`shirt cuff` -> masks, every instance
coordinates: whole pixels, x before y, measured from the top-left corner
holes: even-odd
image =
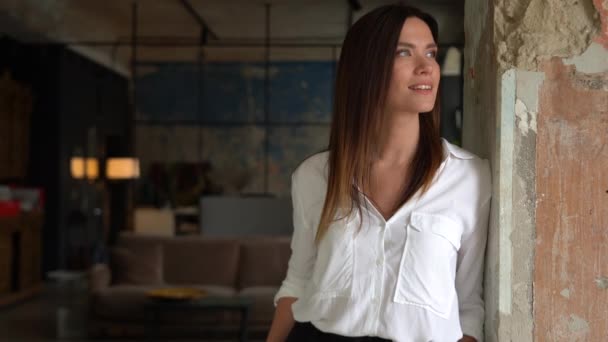
[[[461,317],[461,326],[463,334],[470,336],[474,338],[479,342],[483,341],[483,327],[479,323],[477,319],[469,319]]]
[[[303,288],[294,284],[291,284],[284,282],[283,283],[279,290],[274,297],[274,306],[276,307],[277,303],[279,299],[285,297],[289,297],[300,298],[303,292]]]

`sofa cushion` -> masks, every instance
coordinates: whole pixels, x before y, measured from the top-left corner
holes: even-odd
[[[242,289],[236,296],[242,297],[253,298],[253,303],[249,317],[249,322],[253,325],[261,325],[268,326],[271,324],[274,314],[275,308],[273,303],[273,299],[280,287],[266,287],[262,286],[260,287],[251,287]]]
[[[250,287],[269,286],[280,286],[285,277],[289,260],[291,254],[290,243],[290,238],[287,237],[283,238],[274,238],[243,240],[241,243],[241,247],[239,273],[238,288],[241,289]]]
[[[150,245],[145,248],[139,248],[135,250],[124,247],[113,247],[110,251],[110,264],[112,272],[112,284],[150,285],[160,284],[163,282],[162,261],[162,248],[158,245]]]
[[[236,284],[239,252],[239,246],[237,241],[226,239],[208,239],[197,237],[183,237],[167,240],[164,245],[164,279],[167,283],[179,285],[182,284],[192,284],[225,286],[234,288]]]
[[[116,246],[120,247],[124,247],[133,250],[138,250],[141,248],[151,248],[151,246],[161,246],[168,239],[167,237],[151,236],[142,235],[127,231],[120,234],[116,243]]]

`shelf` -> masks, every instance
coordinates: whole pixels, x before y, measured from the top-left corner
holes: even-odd
[[[38,212],[32,212],[13,217],[0,217],[0,306],[7,305],[38,293],[42,287],[41,263],[42,259],[42,240],[41,231],[43,215]]]

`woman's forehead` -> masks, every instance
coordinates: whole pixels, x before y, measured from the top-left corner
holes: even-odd
[[[430,43],[435,42],[431,31],[429,27],[422,19],[415,17],[407,18],[403,25],[401,30],[399,42],[402,43],[408,43],[414,45],[426,45]]]

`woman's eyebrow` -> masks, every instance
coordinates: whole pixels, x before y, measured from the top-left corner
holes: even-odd
[[[398,46],[400,46],[411,48],[415,48],[416,46],[414,44],[406,42],[400,42],[399,41]],[[426,49],[433,48],[437,48],[437,46],[435,43],[431,43],[426,46]]]

